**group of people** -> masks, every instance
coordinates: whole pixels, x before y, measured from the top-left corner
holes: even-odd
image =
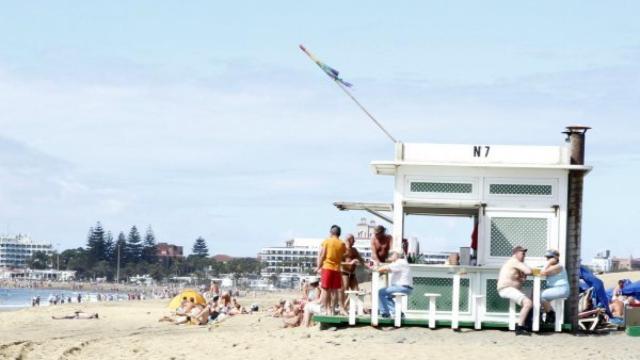
[[[274,306],[268,309],[272,316],[283,318],[284,327],[295,327],[300,326],[307,327],[312,324],[312,318],[313,314],[318,314],[321,310],[321,306],[320,302],[321,298],[320,280],[317,276],[313,276],[308,279],[303,280],[301,284],[301,296],[292,300],[286,300],[282,299]]]
[[[400,293],[409,296],[413,289],[412,278],[406,256],[406,251],[396,251],[392,250],[392,238],[381,225],[376,227],[371,241],[372,259],[371,263],[366,263],[355,248],[353,235],[347,235],[344,241],[340,239],[341,231],[340,226],[332,225],[329,236],[321,245],[316,270],[321,278],[313,277],[303,283],[301,297],[292,301],[283,300],[272,309],[273,315],[282,317],[286,326],[309,326],[314,314],[333,315],[337,314],[346,315],[347,300],[344,295],[346,290],[358,290],[358,282],[354,272],[359,264],[366,266],[372,271],[389,274],[388,286],[378,290],[380,316],[384,318],[393,317],[395,309],[394,294]],[[531,296],[522,291],[526,277],[533,274],[534,270],[525,263],[527,249],[521,246],[517,246],[512,249],[512,255],[501,268],[498,276],[497,289],[500,297],[511,300],[521,307],[515,330],[516,335],[531,335],[532,316],[540,316],[542,322],[554,324],[556,315],[551,303],[554,299],[564,299],[569,297],[569,284],[566,269],[561,265],[559,251],[551,249],[547,250],[544,255],[546,262],[538,273],[546,277],[546,287],[541,294],[541,314],[532,314],[533,303]]]
[[[70,303],[72,302],[72,296],[66,296],[59,294],[55,295],[51,293],[47,299],[49,305],[53,305],[64,304],[65,302]],[[39,306],[41,301],[40,296],[34,296],[32,299],[32,307]],[[81,303],[82,299],[82,295],[79,293],[75,297],[77,303]]]
[[[409,272],[409,265],[406,259],[407,246],[403,246],[403,251],[392,251],[392,236],[386,233],[386,228],[380,225],[376,226],[371,240],[372,258],[367,264],[355,247],[355,237],[351,234],[346,235],[344,240],[340,240],[341,228],[337,225],[333,225],[330,229],[328,238],[322,242],[317,260],[316,271],[320,278],[315,276],[302,282],[302,294],[300,298],[289,301],[282,300],[272,309],[273,315],[282,317],[286,327],[303,326],[308,326],[312,324],[312,316],[316,314],[331,315],[339,314],[347,315],[346,311],[348,300],[344,292],[348,290],[359,291],[359,287],[356,272],[358,266],[365,266],[372,271],[390,274],[389,286],[380,289],[377,295],[380,300],[380,312],[382,317],[389,317],[394,315],[394,302],[392,294],[397,293],[411,294],[412,288],[412,279]]]
[[[321,245],[317,261],[316,271],[320,276],[319,313],[333,315],[337,312],[345,316],[347,299],[344,295],[346,290],[358,290],[356,271],[358,265],[362,265],[374,270],[387,261],[392,253],[392,237],[386,233],[386,229],[381,225],[376,226],[371,241],[371,263],[366,263],[354,246],[355,240],[353,234],[348,234],[343,242],[340,238],[341,228],[337,225],[333,225],[330,229],[329,237]]]
[[[547,285],[540,295],[543,314],[532,314],[533,302],[529,296],[523,292],[523,286],[527,276],[533,274],[533,269],[525,264],[527,249],[521,246],[517,246],[512,249],[512,257],[507,260],[500,270],[497,283],[497,289],[500,297],[513,301],[521,307],[515,330],[515,335],[530,335],[531,331],[532,316],[544,315],[543,321],[552,325],[555,321],[555,312],[551,305],[551,300],[562,299],[569,297],[569,284],[566,270],[559,262],[560,255],[557,250],[550,249],[545,252],[546,263],[540,271],[540,275],[546,276]]]
[[[354,247],[354,238],[352,234],[347,235],[345,244],[339,239],[340,227],[335,225],[330,228],[330,237],[322,243],[317,265],[317,270],[321,275],[321,281],[320,312],[326,314],[333,314],[336,310],[346,316],[346,298],[344,294],[345,290],[358,290],[358,286],[355,271],[357,265],[361,264],[366,266],[372,271],[389,274],[389,286],[379,289],[378,294],[380,306],[379,312],[382,317],[393,317],[395,306],[393,294],[398,293],[409,295],[413,289],[409,265],[406,258],[408,251],[408,242],[403,239],[401,251],[392,250],[393,240],[392,236],[386,233],[386,228],[381,225],[376,226],[371,241],[371,262],[367,265]]]
[[[205,325],[211,322],[218,322],[222,321],[228,317],[241,314],[248,314],[259,309],[253,304],[249,310],[239,303],[236,296],[232,296],[232,291],[227,291],[221,292],[219,287],[212,284],[211,289],[216,291],[204,293],[207,295],[204,303],[199,302],[193,297],[183,297],[181,302],[172,315],[163,317],[158,321],[167,321],[178,325],[183,324]]]
[[[611,312],[614,317],[624,317],[624,310],[626,305],[640,306],[640,300],[635,298],[630,295],[624,295],[623,291],[625,284],[625,280],[618,280],[616,287],[613,289],[611,299],[609,306]]]

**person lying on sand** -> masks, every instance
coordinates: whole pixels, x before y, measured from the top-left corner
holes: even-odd
[[[86,313],[82,311],[75,311],[73,315],[59,316],[52,316],[52,319],[56,320],[71,319],[98,319],[99,317],[98,313]]]
[[[235,299],[237,298],[232,298],[232,304],[231,308],[229,312],[230,315],[246,314],[250,313]]]

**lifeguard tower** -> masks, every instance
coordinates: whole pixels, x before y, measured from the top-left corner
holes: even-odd
[[[499,268],[511,255],[512,248],[518,244],[528,248],[526,263],[533,266],[543,266],[545,249],[558,249],[561,255],[560,261],[568,269],[572,291],[571,298],[566,301],[568,309],[564,328],[577,321],[577,291],[580,248],[580,227],[583,176],[592,169],[584,164],[584,137],[588,127],[572,126],[566,128],[567,144],[562,146],[510,146],[479,144],[463,145],[408,143],[395,143],[395,156],[393,160],[373,161],[370,165],[375,175],[394,176],[393,203],[336,202],[335,206],[342,210],[366,210],[392,223],[393,247],[399,251],[404,234],[404,224],[406,215],[435,215],[472,217],[476,228],[477,240],[469,258],[463,256],[461,264],[441,265],[411,264],[414,290],[405,302],[405,324],[426,325],[431,321],[438,326],[513,327],[515,305],[499,297],[496,287]],[[358,322],[376,324],[385,322],[377,317],[377,289],[383,282],[374,272],[372,283],[372,318],[359,318]],[[540,311],[539,295],[545,284],[544,277],[531,277],[524,286],[533,292],[534,311]],[[539,327],[538,317],[534,315],[534,330]],[[435,309],[429,310],[429,302],[435,303]],[[430,244],[424,242],[421,247],[428,249]]]

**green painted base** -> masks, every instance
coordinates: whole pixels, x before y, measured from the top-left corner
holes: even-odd
[[[348,317],[344,316],[323,316],[317,315],[313,317],[314,321],[319,322],[322,329],[333,326],[344,325],[348,325]],[[428,327],[428,320],[422,319],[403,319],[401,323],[402,326],[409,326]],[[482,329],[508,329],[508,323],[487,321],[482,323]],[[369,316],[360,316],[356,318],[356,325],[370,325],[371,321]],[[378,322],[380,326],[394,326],[394,320],[387,318],[379,318]],[[451,320],[436,320],[436,327],[451,327]],[[459,328],[473,328],[475,324],[471,321],[459,321]],[[553,331],[553,326],[549,325],[541,324],[541,330]],[[564,331],[571,331],[571,324],[563,324],[562,329]]]
[[[640,336],[640,326],[630,326],[626,328],[626,333],[627,335],[636,337]]]

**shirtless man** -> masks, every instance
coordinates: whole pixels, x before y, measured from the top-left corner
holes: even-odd
[[[374,235],[371,240],[372,258],[375,265],[386,262],[390,250],[392,246],[392,236],[387,234],[386,233],[386,228],[381,225],[377,225],[374,229]]]
[[[215,281],[211,281],[210,286],[209,292],[210,292],[212,298],[217,295],[220,295],[220,288],[218,283],[214,280]]]

